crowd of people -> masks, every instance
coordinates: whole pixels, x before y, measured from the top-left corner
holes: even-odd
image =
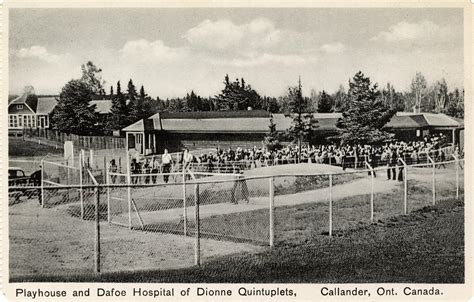
[[[317,163],[341,166],[343,170],[347,168],[367,168],[366,163],[372,167],[387,166],[387,179],[402,180],[400,170],[396,179],[396,166],[400,166],[399,159],[403,159],[406,164],[414,164],[427,162],[427,153],[437,161],[445,161],[447,157],[443,148],[447,146],[447,138],[442,134],[434,136],[427,136],[417,141],[392,141],[388,143],[375,145],[364,145],[360,144],[339,146],[334,144],[314,145],[303,145],[300,153],[298,146],[294,144],[289,144],[278,150],[272,150],[262,147],[226,149],[217,148],[214,152],[198,154],[193,154],[187,149],[180,153],[171,155],[166,148],[161,156],[139,160],[135,158],[131,161],[131,174],[152,174],[144,181],[155,183],[157,175],[162,173],[164,182],[168,182],[171,175],[190,169],[194,171],[213,173],[240,173],[244,170],[266,166],[296,163]],[[110,161],[110,171],[117,171],[115,162]]]

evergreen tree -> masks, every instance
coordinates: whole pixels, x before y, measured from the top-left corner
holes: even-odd
[[[172,112],[187,112],[191,111],[187,104],[186,99],[179,98],[175,98],[168,101],[167,111]]]
[[[114,94],[113,86],[110,86],[110,96],[113,96]]]
[[[152,100],[145,92],[143,84],[140,89],[139,95],[136,101],[135,111],[136,117],[137,121],[138,120],[149,117],[153,113],[151,109],[152,107],[152,103],[151,105]]]
[[[190,110],[191,111],[200,111],[202,110],[201,99],[195,94],[193,90],[192,89],[191,94],[188,93],[186,97],[186,100],[187,106]]]
[[[317,111],[320,113],[328,113],[332,112],[333,108],[334,108],[334,104],[333,100],[330,95],[329,95],[323,90],[320,97],[318,104]]]
[[[293,116],[292,124],[288,131],[289,136],[293,139],[293,141],[298,143],[298,162],[301,158],[301,144],[303,140],[309,141],[318,126],[318,122],[314,119],[312,114],[307,112],[303,112],[304,100],[302,94],[302,88],[301,79],[299,79],[298,86],[289,88],[288,96],[289,100],[289,107]]]
[[[121,90],[120,81],[118,81],[117,84],[116,94],[112,98],[112,103],[109,116],[107,120],[106,126],[107,132],[111,133],[115,130],[120,130],[125,127],[129,125],[130,120],[129,119],[129,109],[126,102],[126,97],[122,94]]]
[[[224,81],[225,86],[219,95],[216,96],[216,101],[217,109],[221,111],[232,110],[245,110],[249,107],[252,107],[254,109],[262,109],[262,104],[260,95],[249,85],[246,84],[243,78],[241,80],[237,79],[233,82],[230,82],[228,75],[226,75]]]
[[[129,111],[129,121],[134,122],[140,119],[140,114],[141,110],[139,102],[139,98],[136,89],[135,85],[133,83],[132,79],[130,79],[127,86],[127,96],[129,100],[129,105],[128,103]]]
[[[61,90],[58,102],[51,116],[53,128],[64,133],[82,135],[90,135],[94,133],[95,129],[95,125],[98,121],[98,117],[95,111],[96,105],[90,105],[94,92],[90,86],[82,80],[71,80]]]
[[[342,144],[349,143],[381,143],[394,135],[384,131],[381,129],[391,118],[396,111],[383,104],[382,100],[378,98],[379,94],[376,84],[372,85],[369,77],[365,77],[360,70],[349,83],[349,96],[351,104],[349,109],[342,113],[343,117],[338,121],[338,127],[341,129],[339,137]]]
[[[266,135],[264,139],[264,144],[268,150],[273,151],[280,149],[281,149],[282,145],[279,139],[280,135],[276,129],[276,125],[273,121],[273,117],[271,117],[270,120],[269,131]]]

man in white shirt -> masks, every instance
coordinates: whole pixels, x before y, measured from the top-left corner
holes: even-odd
[[[171,165],[171,161],[172,159],[170,154],[169,154],[167,149],[164,149],[164,153],[162,156],[162,169],[163,167],[162,173],[164,174],[163,177],[164,182],[166,183],[168,182]]]

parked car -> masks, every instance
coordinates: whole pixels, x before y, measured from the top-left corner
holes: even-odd
[[[38,196],[40,200],[41,192],[40,188],[30,189],[22,189],[18,187],[39,187],[41,184],[41,170],[36,171],[29,176],[26,176],[24,171],[20,168],[16,167],[9,167],[8,173],[9,195],[13,197],[13,203],[19,202],[21,197],[26,196],[27,198],[31,198],[34,196]],[[10,188],[15,187],[17,188]]]
[[[9,186],[18,186],[25,185],[29,183],[30,177],[26,176],[24,172],[21,168],[13,167],[9,167],[8,172],[8,176]]]

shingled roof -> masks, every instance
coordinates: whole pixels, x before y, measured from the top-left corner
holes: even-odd
[[[384,127],[390,129],[418,129],[430,127],[435,128],[462,128],[463,124],[454,118],[440,113],[414,113],[400,112],[395,115],[392,118]]]
[[[164,131],[172,133],[265,133],[269,131],[270,119],[272,117],[278,131],[284,131],[291,127],[292,117],[281,114],[272,114],[265,111],[256,110],[254,111],[238,111],[206,112],[191,112],[173,113],[163,112],[157,113],[146,119],[138,121],[126,127],[121,131],[130,132],[140,132],[152,130],[159,131]],[[317,113],[312,115],[319,122],[318,126],[320,131],[337,131],[336,122],[342,115],[338,113],[319,114]],[[143,121],[149,121],[148,126],[143,123]]]

